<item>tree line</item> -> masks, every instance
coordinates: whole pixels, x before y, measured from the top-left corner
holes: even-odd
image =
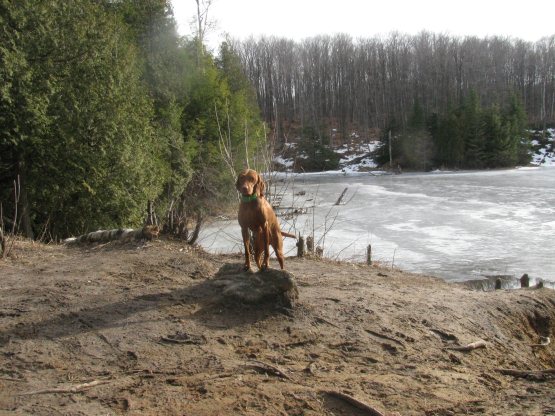
[[[528,122],[540,128],[555,122],[555,36],[547,37],[534,43],[503,37],[462,37],[422,32],[415,36],[393,33],[388,36],[354,40],[349,35],[319,36],[297,42],[283,38],[267,37],[232,42],[246,74],[254,86],[264,119],[274,128],[278,137],[293,138],[308,127],[316,131],[321,141],[345,142],[353,130],[367,136],[373,128],[385,129],[394,122],[402,128],[408,125],[414,104],[418,103],[425,115],[445,116],[454,108],[461,106],[473,90],[482,107],[505,106],[516,96],[521,100]],[[332,128],[338,129],[338,134],[332,133]]]
[[[0,0],[0,200],[4,231],[20,230],[28,236],[56,239],[97,229],[136,226],[142,224],[148,201],[153,201],[161,220],[172,227],[169,231],[186,235],[193,221],[200,223],[205,213],[227,199],[233,191],[233,171],[242,167],[248,158],[253,165],[265,144],[264,127],[253,90],[242,72],[238,57],[224,44],[217,59],[205,51],[201,36],[186,38],[178,36],[169,0],[53,0],[45,2]]]
[[[521,101],[514,94],[503,108],[495,104],[488,107],[481,107],[478,95],[475,91],[471,91],[459,106],[450,108],[440,115],[435,113],[427,117],[419,103],[415,102],[407,124],[402,130],[391,125],[382,139],[385,144],[375,151],[374,157],[379,164],[395,168],[399,167],[421,170],[427,170],[438,167],[479,169],[505,167],[529,164],[531,147],[527,132],[527,119]]]

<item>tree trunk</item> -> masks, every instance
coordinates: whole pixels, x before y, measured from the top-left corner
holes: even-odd
[[[25,163],[20,160],[18,164],[18,179],[16,183],[14,188],[14,192],[17,192],[17,197],[20,201],[14,201],[19,204],[21,208],[21,220],[24,234],[27,238],[34,239],[34,235],[31,218],[30,212],[30,208],[26,186]],[[18,219],[14,217],[14,223],[17,224]]]

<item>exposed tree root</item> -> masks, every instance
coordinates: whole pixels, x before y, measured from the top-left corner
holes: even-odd
[[[365,411],[372,416],[385,416],[385,414],[381,412],[369,405],[347,394],[338,391],[330,390],[324,390],[322,392],[338,399],[342,400],[359,409]]]
[[[95,380],[91,382],[84,383],[69,387],[61,387],[38,390],[33,391],[20,394],[20,396],[40,394],[68,393],[74,393],[82,391],[99,385],[106,384],[110,382],[110,380]]]

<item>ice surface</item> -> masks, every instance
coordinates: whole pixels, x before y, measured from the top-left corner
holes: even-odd
[[[290,181],[283,195],[281,206],[309,208],[308,213],[290,219],[280,218],[283,230],[306,236],[314,232],[317,243],[323,247],[326,257],[364,262],[367,245],[371,243],[374,260],[410,271],[432,274],[450,280],[467,280],[489,275],[512,275],[518,277],[527,272],[532,278],[555,281],[555,258],[553,254],[555,231],[555,167],[539,168],[469,172],[389,175],[377,176],[367,173],[348,174],[336,173],[304,175],[289,175],[285,180]],[[199,243],[211,252],[238,252],[242,250],[239,228],[235,219],[214,223],[203,230]],[[286,238],[284,242],[287,255],[294,255],[296,251],[294,240]],[[334,206],[335,201],[347,186],[346,205]],[[301,190],[307,192],[302,196],[296,195]]]

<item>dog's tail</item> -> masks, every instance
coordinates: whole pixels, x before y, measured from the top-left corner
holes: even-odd
[[[293,238],[297,239],[297,236],[293,234],[288,233],[283,231],[281,231],[282,236]]]

